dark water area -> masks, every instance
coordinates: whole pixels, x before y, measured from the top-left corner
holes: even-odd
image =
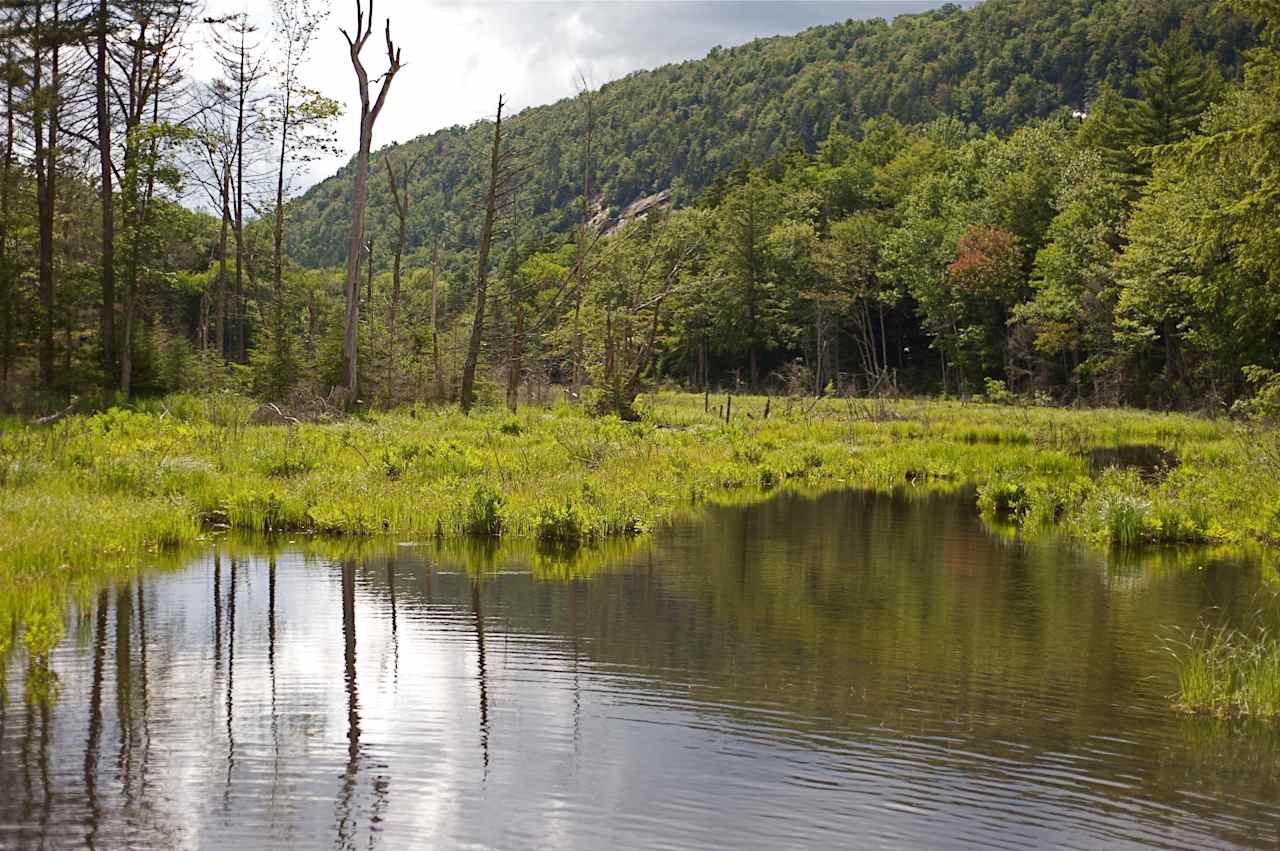
[[[1141,476],[1148,479],[1162,479],[1167,471],[1177,466],[1179,462],[1176,454],[1162,447],[1148,444],[1131,444],[1095,448],[1089,451],[1088,458],[1091,468],[1095,473],[1110,468],[1134,470]]]
[[[845,492],[812,499],[792,494],[749,508],[714,508],[621,555],[587,579],[554,579],[500,553],[483,572],[429,548],[389,547],[384,555],[334,559],[285,545],[269,556],[208,555],[187,567],[110,589],[68,617],[68,635],[49,660],[61,686],[54,704],[26,701],[27,659],[9,658],[0,721],[0,848],[807,847],[1276,847],[1280,839],[1280,729],[1266,722],[1223,722],[1170,712],[1175,672],[1161,639],[1208,616],[1242,616],[1264,583],[1260,566],[1186,558],[1123,564],[1054,541],[1011,541],[975,519],[971,496],[904,499]]]

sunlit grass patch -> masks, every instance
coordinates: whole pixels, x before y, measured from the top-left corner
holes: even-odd
[[[1177,707],[1184,711],[1227,717],[1246,716],[1264,718],[1280,718],[1280,637],[1262,625],[1240,628],[1203,624],[1184,638],[1168,643],[1178,665],[1178,686]]]

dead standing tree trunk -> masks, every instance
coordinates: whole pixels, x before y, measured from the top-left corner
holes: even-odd
[[[523,357],[525,310],[523,305],[517,305],[508,368],[508,378],[506,394],[507,407],[513,414],[517,411],[519,386],[523,370]]]
[[[389,349],[386,372],[386,384],[388,399],[390,399],[398,345],[398,315],[401,296],[401,277],[402,259],[406,243],[407,221],[410,206],[409,189],[409,177],[425,155],[424,150],[406,166],[400,179],[402,184],[397,184],[394,161],[389,151],[383,155],[398,222],[397,237],[394,251],[392,285],[388,319]]]
[[[110,25],[110,14],[107,0],[99,0],[95,34],[96,51],[94,55],[95,83],[95,113],[99,160],[101,217],[101,274],[100,339],[104,389],[109,392],[115,386],[115,314],[116,308],[114,254],[115,233],[110,102],[108,95],[109,58],[108,53],[108,29]]]
[[[438,401],[444,400],[444,387],[439,348],[438,329],[438,268],[439,250],[441,237],[438,233],[434,236],[431,259],[431,303],[430,310],[432,355],[434,376],[434,398]]]
[[[573,330],[572,373],[571,386],[575,399],[580,394],[584,373],[581,362],[584,356],[581,326],[581,307],[587,284],[587,256],[590,249],[588,234],[591,223],[591,154],[594,123],[593,98],[585,77],[580,75],[580,88],[585,107],[585,125],[583,159],[583,191],[580,228],[577,245],[577,257],[574,271],[576,278]]]
[[[482,337],[489,265],[489,257],[493,236],[500,179],[503,99],[499,95],[490,161],[490,173],[485,204],[485,217],[479,246],[475,298],[475,311],[466,358],[464,364],[460,394],[460,407],[464,414],[469,413],[474,403],[474,380]]]
[[[368,18],[366,22],[362,0],[356,0],[357,22],[354,39],[345,29],[341,30],[349,45],[350,58],[357,78],[361,104],[359,142],[353,186],[352,219],[348,247],[345,293],[346,299],[346,317],[343,352],[345,385],[341,394],[344,404],[351,404],[356,400],[358,388],[357,336],[359,320],[360,255],[364,242],[364,222],[367,200],[367,176],[374,124],[385,103],[392,79],[401,67],[401,53],[392,43],[389,18],[385,26],[385,42],[389,68],[382,76],[378,94],[371,104],[369,76],[359,56],[372,32],[373,4],[370,0]]]

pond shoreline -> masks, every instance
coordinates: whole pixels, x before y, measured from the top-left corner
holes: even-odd
[[[948,490],[974,486],[984,515],[1032,533],[1051,529],[1094,545],[1131,547],[1155,544],[1273,544],[1280,540],[1280,475],[1264,463],[1280,436],[1223,420],[1125,410],[1076,410],[937,401],[791,400],[736,396],[727,423],[725,402],[691,394],[662,393],[642,399],[640,423],[593,417],[572,405],[461,415],[451,409],[416,407],[326,423],[250,425],[253,402],[233,396],[175,397],[39,426],[22,424],[0,433],[0,582],[28,614],[44,600],[82,593],[159,555],[208,540],[210,529],[365,537],[387,535],[406,540],[529,539],[545,549],[566,551],[639,536],[704,503],[761,499],[780,489]],[[1097,450],[1145,446],[1178,460],[1155,477],[1135,468],[1097,467]]]

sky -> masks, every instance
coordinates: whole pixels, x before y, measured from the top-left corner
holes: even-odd
[[[491,115],[501,92],[513,112],[575,94],[581,75],[593,88],[637,70],[703,56],[713,47],[738,45],[758,37],[796,33],[808,27],[854,18],[887,17],[941,5],[937,0],[635,0],[488,2],[431,2],[427,0],[375,0],[375,33],[361,57],[373,78],[387,68],[381,33],[384,20],[390,17],[393,39],[402,50],[402,64],[374,130],[374,149],[458,124],[468,124]],[[358,92],[340,27],[354,29],[355,0],[332,0],[332,12],[320,30],[303,73],[303,83],[346,105],[338,129],[342,154],[314,162],[294,180],[300,190],[332,173],[353,154],[358,122]],[[245,10],[262,29],[263,47],[270,47],[271,0],[209,0],[205,13],[213,16]],[[208,78],[215,73],[205,51],[198,51],[193,75]]]

